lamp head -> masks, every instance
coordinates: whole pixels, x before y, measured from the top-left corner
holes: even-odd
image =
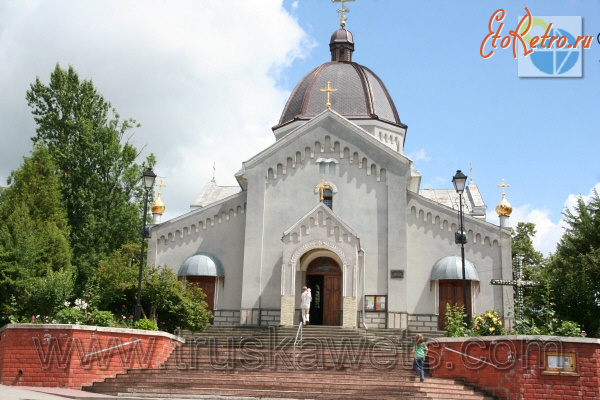
[[[151,168],[149,168],[144,172],[143,177],[143,184],[145,189],[148,190],[152,188],[153,187],[156,176],[156,175]]]
[[[452,180],[455,189],[457,193],[461,194],[464,192],[466,180],[467,180],[467,176],[462,173],[461,170],[457,170],[457,171]]]

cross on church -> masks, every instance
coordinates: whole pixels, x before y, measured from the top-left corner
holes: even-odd
[[[345,3],[349,1],[355,1],[353,0],[332,0],[333,3],[341,3],[341,9],[338,10],[338,13],[340,13],[340,25],[342,28],[344,27],[346,22],[345,13],[349,12],[350,10],[345,8]]]
[[[322,181],[315,187],[320,190],[320,201],[322,202],[324,199],[324,190],[330,188],[329,186],[325,184],[324,179],[320,180]]]
[[[502,183],[497,185],[499,186],[497,187],[501,187],[502,189],[502,194],[504,197],[505,193],[504,188],[510,186],[509,184],[505,184],[505,180],[503,179],[502,178]]]
[[[161,192],[163,187],[167,187],[165,186],[167,185],[163,184],[162,178],[160,182],[160,183],[155,186],[159,187],[158,197],[159,195],[160,197]]]
[[[516,296],[516,300],[514,301],[515,315],[515,319],[518,324],[521,320],[524,307],[523,300],[523,287],[527,287],[539,285],[539,282],[533,281],[523,280],[522,262],[523,256],[521,255],[515,255],[516,261],[513,274],[513,280],[506,280],[492,279],[489,284],[497,285],[513,286]]]
[[[320,89],[321,92],[326,92],[327,94],[327,99],[326,108],[331,108],[330,97],[330,93],[335,92],[339,89],[334,89],[330,87],[330,81],[328,81],[327,84],[327,88],[325,89]]]

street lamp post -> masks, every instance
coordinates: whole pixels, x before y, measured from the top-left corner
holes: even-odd
[[[467,176],[462,173],[461,170],[458,169],[452,180],[455,189],[459,196],[459,230],[455,234],[455,244],[461,244],[462,279],[463,297],[463,302],[465,310],[465,321],[467,328],[469,325],[469,314],[467,308],[467,290],[465,272],[465,262],[464,245],[467,241],[466,233],[464,230],[464,215],[462,202],[462,198],[465,187]]]
[[[137,300],[134,315],[134,321],[138,322],[141,316],[141,288],[143,267],[145,248],[145,239],[150,238],[151,236],[150,232],[147,232],[146,225],[147,217],[148,197],[149,191],[153,186],[156,175],[150,167],[143,173],[142,180],[145,191],[143,221],[143,226],[141,232],[142,241],[141,242],[141,251],[138,277]]]

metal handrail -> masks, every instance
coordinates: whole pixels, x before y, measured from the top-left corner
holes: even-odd
[[[295,363],[296,351],[296,345],[298,341],[298,337],[300,336],[300,342],[302,345],[302,335],[303,323],[304,322],[300,321],[298,330],[295,338],[294,345],[294,361]]]
[[[444,347],[444,350],[447,350],[461,355],[462,356],[466,357],[491,366],[497,369],[499,368],[498,366],[489,362],[482,360],[481,359],[458,351],[448,347]]]

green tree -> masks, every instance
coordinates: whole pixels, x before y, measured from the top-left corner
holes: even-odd
[[[532,239],[536,233],[535,223],[531,223],[519,222],[512,234],[512,261],[514,266],[518,262],[517,258],[521,258],[521,263],[524,279],[539,282],[538,286],[527,287],[523,288],[524,310],[522,321],[517,321],[517,327],[528,329],[532,326],[539,326],[546,323],[545,319],[546,314],[544,311],[550,308],[549,298],[548,294],[549,288],[545,275],[545,259],[541,252],[535,250]],[[515,275],[512,279],[516,279]]]
[[[8,307],[14,297],[14,311],[27,316],[51,311],[54,305],[45,301],[35,302],[31,297],[42,292],[46,282],[58,280],[66,282],[71,275],[71,251],[68,241],[69,228],[67,223],[66,212],[62,205],[58,177],[55,171],[55,165],[45,146],[36,146],[32,152],[31,157],[24,158],[24,162],[20,168],[12,172],[8,182],[10,186],[4,189],[0,195],[0,218],[3,222],[0,226],[0,304]],[[48,296],[54,299],[58,296]]]
[[[143,311],[146,317],[157,322],[158,327],[162,330],[172,332],[178,328],[201,331],[208,325],[211,314],[204,299],[204,293],[194,285],[183,286],[182,282],[178,281],[174,272],[167,268],[159,268],[152,266],[145,266],[143,275],[141,303]],[[137,294],[139,263],[139,243],[126,245],[115,251],[108,257],[100,262],[97,278],[97,290],[93,290],[92,298],[96,299],[99,308],[113,312],[120,321],[130,322],[137,299]]]
[[[512,234],[512,255],[514,260],[516,255],[521,255],[523,258],[523,266],[536,268],[542,266],[544,261],[544,257],[542,253],[535,250],[532,239],[536,233],[535,223],[531,223],[519,222]]]
[[[152,155],[147,161],[148,165],[137,165],[135,161],[139,153],[130,142],[129,130],[139,125],[130,119],[121,121],[120,117],[107,101],[98,93],[91,80],[81,80],[73,68],[63,69],[57,64],[50,76],[50,82],[46,86],[38,77],[27,92],[26,97],[37,125],[37,134],[32,140],[47,147],[51,156],[56,164],[60,179],[62,199],[66,209],[70,232],[70,243],[73,250],[73,261],[78,269],[78,280],[81,286],[95,274],[98,261],[111,252],[139,237],[141,195],[140,178],[145,168],[154,162]]]
[[[568,208],[563,214],[567,226],[566,230],[557,246],[556,253],[549,258],[547,275],[549,280],[558,318],[565,320],[571,320],[583,326],[584,330],[591,336],[598,337],[600,332],[600,198],[595,190],[587,204],[580,196],[572,213]]]

